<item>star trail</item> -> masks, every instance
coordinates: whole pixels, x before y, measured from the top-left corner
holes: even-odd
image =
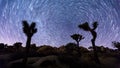
[[[26,41],[26,37],[24,34],[22,30],[22,20],[26,20],[30,23],[32,22],[36,22],[38,30],[38,31],[32,38],[32,43],[36,43],[39,46],[44,44],[54,46],[59,46],[64,45],[70,42],[75,42],[75,41],[71,39],[70,35],[74,34],[75,33],[79,33],[81,34],[86,38],[80,42],[80,45],[87,47],[91,45],[91,38],[92,38],[89,32],[86,32],[78,28],[78,25],[85,22],[89,22],[89,24],[90,24],[95,21],[96,21],[100,24],[99,25],[96,31],[97,31],[98,34],[96,42],[96,45],[102,45],[106,47],[112,47],[111,44],[112,41],[120,41],[120,0],[0,0],[0,43],[4,43],[12,45],[13,43],[18,42],[22,42],[24,45]]]

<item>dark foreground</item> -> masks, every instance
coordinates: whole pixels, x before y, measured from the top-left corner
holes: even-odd
[[[101,64],[97,64],[94,59],[93,56],[93,51],[91,50],[89,50],[83,47],[67,46],[62,46],[58,48],[49,46],[43,46],[39,47],[33,47],[31,48],[29,53],[28,54],[28,59],[26,67],[22,62],[23,58],[25,54],[24,52],[24,48],[20,49],[17,49],[17,50],[13,48],[14,49],[10,49],[10,48],[5,50],[5,49],[0,51],[0,68],[120,68],[120,55],[119,51],[117,51],[109,49],[102,48],[102,50],[98,50],[98,54]]]

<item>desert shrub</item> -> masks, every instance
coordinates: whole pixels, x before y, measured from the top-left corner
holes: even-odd
[[[62,46],[61,46],[57,49],[57,53],[60,54],[65,54],[66,53],[66,49],[64,45]]]
[[[0,43],[0,49],[4,49],[5,48],[4,43]]]
[[[89,52],[87,48],[80,46],[79,49],[81,53],[88,53]]]
[[[53,55],[57,53],[56,48],[49,46],[42,46],[36,51],[39,53],[45,55]]]
[[[81,53],[79,49],[79,45],[78,47],[75,43],[69,43],[67,44],[66,44],[65,48],[66,54],[76,56],[81,56]]]

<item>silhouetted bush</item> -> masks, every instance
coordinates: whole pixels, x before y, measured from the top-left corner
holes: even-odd
[[[4,43],[0,43],[0,49],[4,49],[5,48]]]
[[[36,52],[38,48],[37,49],[36,44],[31,44],[30,47],[30,52]]]
[[[88,53],[89,51],[87,48],[80,46],[79,49],[81,53]]]
[[[118,42],[114,41],[113,43],[112,41],[113,46],[119,50],[120,52],[120,42]]]
[[[57,54],[57,52],[56,48],[55,48],[51,46],[43,45],[45,46],[38,47],[40,48],[36,51],[39,53],[43,55],[53,55]]]
[[[13,44],[13,48],[14,47],[16,52],[20,52],[23,51],[22,43],[21,42],[17,42]]]
[[[66,43],[65,49],[67,53],[65,54],[72,55],[81,56],[81,53],[79,49],[79,45],[78,47],[75,43],[68,43],[67,45]]]

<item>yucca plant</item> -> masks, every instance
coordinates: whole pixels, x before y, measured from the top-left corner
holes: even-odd
[[[25,55],[23,61],[23,62],[26,66],[27,63],[27,60],[28,56],[31,43],[31,39],[33,35],[37,32],[36,24],[37,23],[33,22],[30,24],[28,24],[28,22],[24,20],[23,22],[22,20],[23,27],[23,31],[26,36],[27,36],[27,40],[25,50]]]
[[[79,42],[83,39],[85,38],[81,35],[79,34],[73,34],[72,36],[71,34],[71,38],[76,41],[77,45],[78,46],[79,46]]]
[[[79,28],[85,30],[83,31],[88,31],[92,34],[93,38],[91,40],[94,51],[94,58],[96,63],[100,64],[100,60],[99,60],[96,48],[95,41],[97,36],[97,32],[95,31],[98,26],[98,23],[97,22],[93,22],[92,27],[92,29],[89,25],[88,22],[84,22],[86,23],[81,24],[78,26]]]

